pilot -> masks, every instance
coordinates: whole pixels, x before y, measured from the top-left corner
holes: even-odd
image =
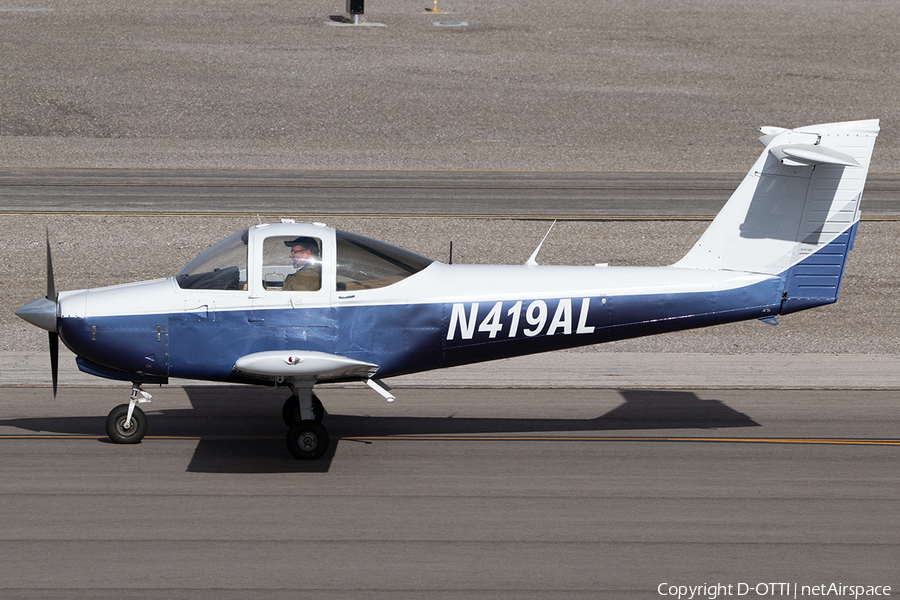
[[[292,240],[284,241],[285,245],[291,249],[290,258],[294,267],[298,270],[284,279],[283,291],[313,291],[321,289],[321,265],[318,244],[314,238],[306,237],[299,237]]]

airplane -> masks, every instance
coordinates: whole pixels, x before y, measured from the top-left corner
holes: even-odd
[[[539,266],[535,254],[523,265],[445,264],[371,238],[314,223],[261,223],[230,235],[198,255],[173,277],[94,289],[55,292],[48,231],[47,236],[47,294],[18,309],[15,314],[49,332],[53,394],[57,393],[59,339],[75,353],[79,370],[99,377],[132,382],[131,399],[110,411],[105,428],[114,443],[140,443],[147,431],[147,417],[138,405],[151,399],[142,384],[164,384],[174,378],[288,387],[291,393],[283,407],[289,453],[301,460],[319,459],[330,447],[323,405],[313,391],[317,384],[362,381],[391,402],[394,398],[383,378],[435,369],[751,319],[773,322],[779,316],[835,302],[860,218],[860,203],[880,121],[862,120],[795,128],[760,127],[764,150],[714,220],[687,254],[669,267]]]

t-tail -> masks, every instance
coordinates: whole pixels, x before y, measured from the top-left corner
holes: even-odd
[[[847,256],[852,247],[860,215],[860,203],[876,137],[880,130],[878,119],[807,126],[791,130],[763,126],[760,140],[766,148],[711,225],[685,257],[673,266],[682,268],[748,272],[781,276],[784,285],[780,313],[785,314],[836,301]]]

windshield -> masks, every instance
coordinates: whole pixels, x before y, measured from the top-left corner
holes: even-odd
[[[248,230],[244,229],[222,240],[203,252],[187,264],[176,276],[176,281],[182,289],[246,290],[248,253],[247,248]]]
[[[337,230],[336,234],[337,246],[337,291],[381,288],[398,282],[430,265],[432,260],[392,245],[359,235]]]

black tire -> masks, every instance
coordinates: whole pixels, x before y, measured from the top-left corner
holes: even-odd
[[[329,446],[329,435],[323,426],[313,420],[304,420],[293,426],[287,436],[287,446],[290,453],[299,460],[316,460],[325,454]]]
[[[299,400],[296,395],[292,395],[285,401],[282,414],[285,424],[290,428],[300,422],[301,418],[299,408]],[[313,420],[318,423],[321,423],[326,413],[323,404],[313,392],[312,399]]]
[[[135,406],[133,411],[131,420],[126,428],[126,420],[129,404],[123,404],[114,408],[109,414],[106,420],[106,432],[112,441],[119,444],[139,444],[146,434],[148,426],[146,415],[139,407]]]

